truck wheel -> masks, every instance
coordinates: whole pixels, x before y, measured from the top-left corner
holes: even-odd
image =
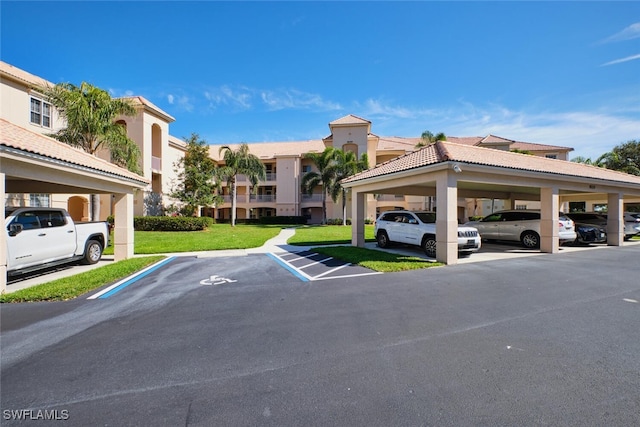
[[[436,241],[435,237],[431,236],[425,236],[427,237],[423,238],[422,247],[426,255],[432,258],[435,258],[436,254]]]
[[[390,246],[390,242],[387,233],[384,231],[380,231],[377,235],[377,241],[378,247],[383,248]]]
[[[102,246],[99,241],[93,240],[89,240],[86,245],[84,256],[82,263],[85,264],[93,264],[97,263],[100,259],[102,255],[102,250],[103,250]]]

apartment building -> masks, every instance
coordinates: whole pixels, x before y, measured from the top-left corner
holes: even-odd
[[[358,157],[363,153],[367,154],[372,167],[416,150],[421,137],[380,136],[372,132],[372,121],[353,115],[347,115],[328,123],[328,136],[321,139],[287,142],[256,142],[249,144],[251,153],[262,159],[267,172],[266,178],[254,192],[245,176],[238,179],[237,218],[258,218],[266,216],[306,216],[309,223],[319,223],[322,219],[322,189],[317,186],[309,196],[301,190],[301,181],[305,173],[314,170],[315,166],[304,154],[312,152],[320,153],[328,146],[354,152]],[[170,134],[170,126],[175,120],[172,116],[141,96],[128,97],[138,112],[134,117],[122,117],[118,121],[126,127],[128,136],[140,147],[143,176],[151,182],[144,191],[136,191],[134,195],[134,215],[155,215],[154,203],[159,199],[165,206],[172,202],[168,197],[175,174],[174,165],[185,153],[186,143]],[[22,128],[43,134],[53,133],[66,125],[64,121],[36,88],[55,84],[0,60],[0,117]],[[452,143],[510,151],[526,151],[532,155],[567,161],[572,148],[519,141],[493,135],[472,137],[447,136],[447,140]],[[16,205],[65,207],[77,221],[90,219],[90,194],[55,194],[33,193],[29,194],[7,194],[5,205]],[[391,209],[432,209],[435,205],[434,198],[391,194],[370,194],[366,201],[366,219],[373,220],[380,212]],[[539,202],[502,199],[462,199],[458,200],[458,219],[463,220],[473,215],[484,215],[503,208],[539,208]],[[222,187],[224,202],[221,206],[201,208],[201,214],[224,220],[230,218],[231,201],[228,187]],[[591,210],[604,201],[595,199],[585,200],[576,195],[577,199],[566,199],[563,209],[569,209],[570,202],[586,210]],[[100,221],[114,213],[112,196],[100,195]],[[335,203],[326,196],[328,218],[342,218],[342,201]],[[221,145],[211,145],[210,157],[219,164],[224,164],[219,152]],[[347,217],[351,216],[351,202],[347,200]],[[225,144],[235,150],[240,144]],[[98,155],[108,160],[107,152]]]
[[[372,133],[372,121],[353,115],[348,115],[329,122],[329,135],[322,139],[291,142],[266,142],[250,144],[250,152],[261,159],[267,169],[267,179],[254,191],[245,177],[239,177],[237,194],[237,218],[258,218],[264,216],[275,216],[302,215],[308,218],[309,223],[319,223],[322,219],[322,188],[317,186],[309,196],[303,192],[300,184],[304,174],[315,169],[315,165],[305,157],[305,153],[315,152],[320,154],[327,146],[353,152],[359,157],[365,152],[372,167],[416,150],[422,138],[414,137],[380,136]],[[514,150],[526,151],[532,155],[563,160],[567,160],[571,148],[516,141],[492,135],[482,137],[447,137],[449,142],[509,151]],[[367,196],[366,218],[372,220],[382,211],[393,209],[432,209],[435,205],[432,197],[381,194]],[[482,215],[511,205],[515,201],[503,200],[468,200],[460,198],[458,216],[462,220],[471,215]],[[224,205],[204,210],[203,214],[219,219],[230,219],[231,201],[228,188],[223,187]],[[336,204],[327,196],[327,217],[332,218],[342,218],[342,204],[339,199]],[[210,156],[220,164],[224,163],[219,153],[221,145],[211,145]],[[536,203],[528,202],[526,208],[537,208]],[[228,145],[233,149],[237,149],[239,145]],[[349,217],[351,205],[347,203]]]
[[[134,117],[122,117],[117,121],[126,127],[128,136],[140,147],[142,175],[152,183],[143,191],[136,191],[134,195],[134,215],[144,215],[149,213],[151,193],[166,195],[170,190],[171,181],[173,177],[173,164],[184,155],[186,144],[169,134],[169,126],[175,119],[142,96],[129,97],[137,112]],[[55,86],[53,83],[4,62],[0,61],[0,118],[31,132],[35,132],[45,135],[54,133],[65,126],[65,121],[59,115],[55,109],[39,91],[38,87]],[[90,194],[49,194],[33,193],[31,194],[7,194],[5,202],[6,206],[38,206],[59,207],[67,209],[76,221],[85,221],[90,219]],[[103,194],[99,196],[100,210],[100,217],[95,219],[104,220],[114,213],[114,201],[111,195]],[[105,151],[97,154],[104,159],[109,159],[109,153]],[[163,195],[165,204],[169,200]]]

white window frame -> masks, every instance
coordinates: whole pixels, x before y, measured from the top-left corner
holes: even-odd
[[[31,95],[30,100],[30,113],[29,122],[34,125],[39,126],[46,128],[52,128],[52,105],[37,96]],[[34,104],[37,105],[38,109],[34,109]],[[34,120],[34,116],[37,116],[37,120]]]
[[[29,206],[32,207],[51,207],[51,199],[49,194],[32,193],[30,194],[29,195]]]

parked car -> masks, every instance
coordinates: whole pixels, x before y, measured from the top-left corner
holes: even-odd
[[[599,226],[605,229],[607,228],[607,222],[608,218],[607,213],[589,212],[571,212],[573,213],[566,214],[576,222],[592,224]],[[624,212],[623,216],[624,224],[624,239],[627,240],[637,234],[640,234],[640,213]]]
[[[383,212],[375,222],[374,232],[379,247],[384,248],[389,246],[393,243],[400,243],[418,246],[422,248],[427,256],[436,257],[436,212],[395,210]],[[458,249],[459,253],[466,255],[479,250],[481,246],[481,240],[477,229],[465,226],[458,226]]]
[[[604,243],[608,240],[607,239],[606,228],[601,227],[596,225],[583,223],[574,222],[577,236],[575,242],[577,244]]]
[[[7,275],[16,275],[74,261],[81,261],[87,264],[95,264],[100,260],[103,250],[109,243],[108,223],[104,222],[75,223],[66,210],[51,208],[32,208],[5,208],[6,229],[7,269]]]
[[[504,210],[495,212],[485,217],[478,221],[469,221],[465,225],[477,228],[483,240],[519,241],[527,248],[536,248],[540,246],[540,225],[541,215],[539,210]],[[577,237],[574,222],[562,213],[559,214],[559,243],[562,244],[575,241]]]

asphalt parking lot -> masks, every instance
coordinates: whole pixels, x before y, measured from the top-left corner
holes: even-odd
[[[2,305],[0,329],[2,341],[1,378],[3,425],[23,424],[10,417],[44,411],[66,417],[65,425],[270,425],[287,426],[310,425],[452,425],[636,425],[640,424],[640,285],[638,279],[639,245],[511,258],[406,272],[303,281],[267,254],[214,257],[181,256],[106,299],[80,299],[57,303]]]

